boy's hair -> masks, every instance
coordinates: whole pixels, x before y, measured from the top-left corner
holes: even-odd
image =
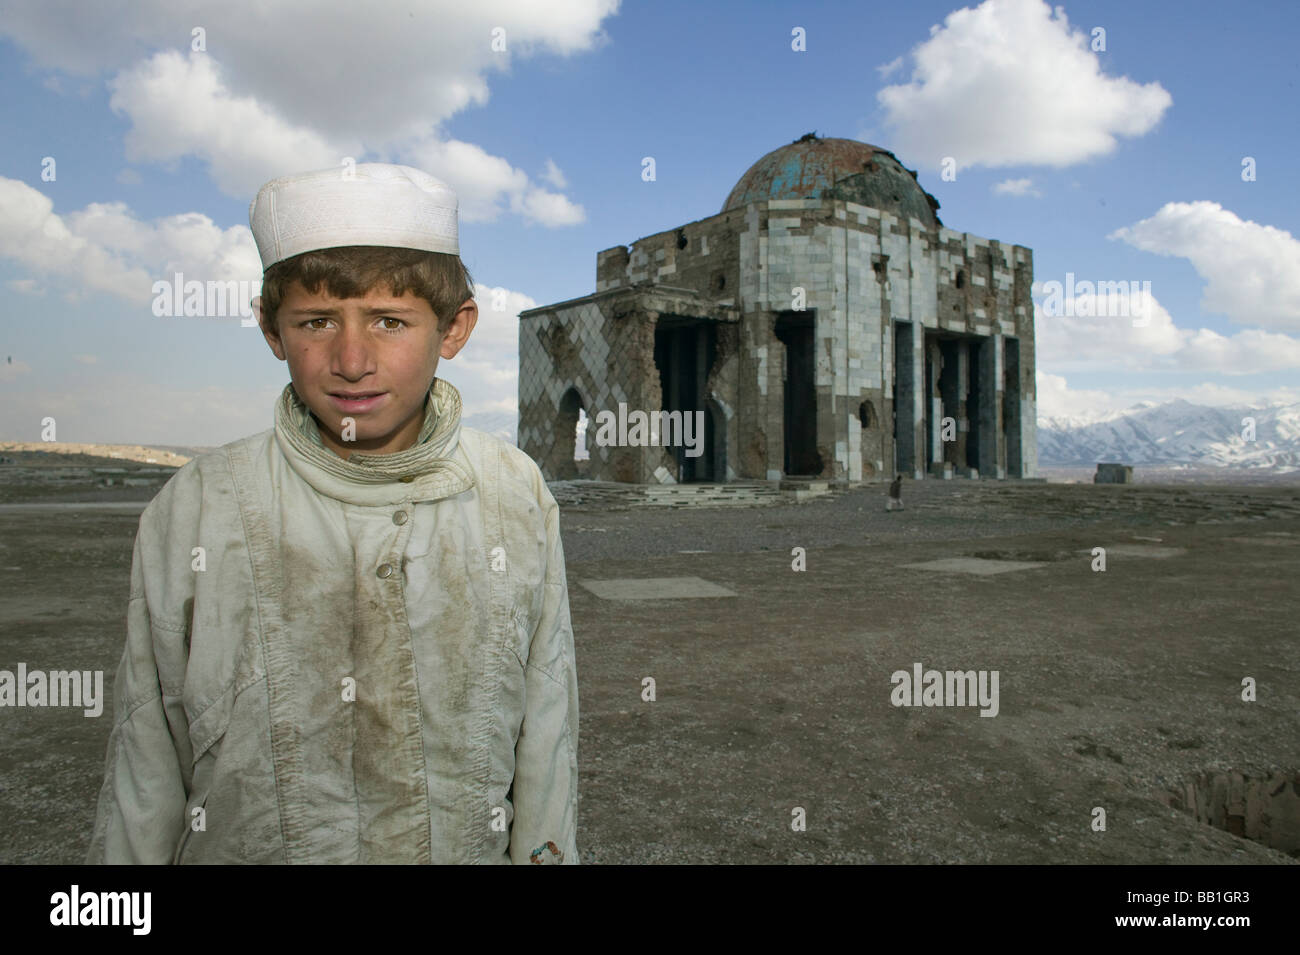
[[[276,263],[264,272],[261,292],[263,321],[269,328],[278,329],[277,312],[290,285],[296,280],[310,293],[316,294],[323,284],[330,295],[340,298],[362,297],[375,287],[386,286],[399,298],[409,291],[428,302],[437,318],[439,333],[445,332],[460,306],[474,295],[472,277],[457,255],[393,247],[365,246],[348,246],[309,251]]]

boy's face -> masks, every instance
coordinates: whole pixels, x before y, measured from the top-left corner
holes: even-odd
[[[477,306],[472,298],[463,303],[445,333],[438,333],[438,320],[428,302],[409,292],[399,298],[381,285],[362,298],[332,298],[322,284],[320,293],[310,293],[297,281],[287,291],[278,310],[278,329],[262,323],[263,334],[276,357],[288,363],[293,389],[314,415],[324,445],[345,459],[353,452],[387,454],[413,447],[423,424],[425,398],[435,376],[439,357],[451,359],[464,346],[477,320]]]

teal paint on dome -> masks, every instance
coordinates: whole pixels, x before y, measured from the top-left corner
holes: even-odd
[[[722,213],[751,203],[779,199],[839,199],[858,203],[902,217],[914,217],[932,228],[941,225],[936,213],[940,203],[920,187],[913,172],[907,169],[888,151],[870,144],[839,138],[820,138],[809,134],[798,140],[768,153],[751,166],[733,188],[722,208]]]

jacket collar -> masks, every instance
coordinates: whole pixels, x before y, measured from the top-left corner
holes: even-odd
[[[460,448],[461,400],[458,390],[447,381],[436,378],[426,398],[424,423],[415,446],[392,454],[352,453],[346,461],[323,445],[315,420],[289,383],[277,400],[274,432],[278,444],[293,470],[319,493],[346,503],[371,506],[440,499],[474,487],[474,477]]]

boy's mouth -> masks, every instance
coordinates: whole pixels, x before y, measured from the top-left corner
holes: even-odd
[[[359,391],[353,392],[340,391],[329,393],[330,399],[339,410],[350,413],[359,413],[371,410],[379,405],[386,397],[387,393],[380,391]]]

